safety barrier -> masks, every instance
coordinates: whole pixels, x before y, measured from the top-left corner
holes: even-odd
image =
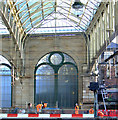
[[[118,110],[105,110],[107,111],[103,110],[97,110],[100,111],[105,115],[103,116],[114,117],[118,117]]]
[[[27,114],[19,113],[15,114],[9,113],[5,114],[7,113],[1,113],[0,116],[0,118],[36,118],[34,117],[39,118],[94,118],[94,114]],[[113,117],[118,118],[118,110],[105,110],[107,111],[103,110],[97,110],[100,111],[104,114],[103,117]]]
[[[0,118],[94,118],[94,114],[0,114]]]

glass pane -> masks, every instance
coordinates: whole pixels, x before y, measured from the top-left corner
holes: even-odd
[[[38,63],[37,65],[41,64],[42,63],[47,62],[48,64],[49,60],[48,62],[49,54],[48,54],[43,57],[41,59]]]
[[[54,95],[54,70],[48,65],[41,65],[43,66],[39,67],[36,73],[37,74],[36,77],[36,104],[38,104],[42,102],[48,102],[48,106],[50,107],[54,107],[54,99],[53,101]]]
[[[55,52],[54,54],[51,54],[52,53],[45,55],[38,63],[39,66],[36,72],[36,90],[35,103],[38,104],[42,102],[48,102],[48,107],[55,107],[57,104],[57,107],[62,108],[73,108],[75,104],[78,100],[78,82],[77,71],[76,64],[72,58],[66,54],[64,53],[62,53],[60,54]],[[49,59],[50,54],[53,56],[50,57],[50,62]],[[40,66],[41,63],[46,64]],[[64,56],[64,62],[63,59],[62,57]],[[63,54],[62,56],[60,55]],[[52,65],[53,64],[55,65]]]
[[[59,108],[64,108],[62,107],[67,108],[74,108],[74,106],[77,101],[77,93],[78,95],[77,90],[77,82],[78,84],[77,79],[77,72],[76,68],[72,65],[64,65],[60,68],[59,72],[58,85],[58,94]]]
[[[60,54],[56,53],[52,55],[50,59],[51,59],[52,64],[57,65],[61,63],[62,61],[62,56]]]
[[[1,55],[0,56],[0,64],[5,63],[11,66],[8,60]]]
[[[64,54],[64,62],[70,62],[76,64],[74,60],[69,56],[66,54]]]
[[[0,68],[0,106],[1,108],[6,107],[11,107],[11,72],[10,68],[7,67],[3,65],[1,65]]]

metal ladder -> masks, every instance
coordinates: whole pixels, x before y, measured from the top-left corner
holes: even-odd
[[[106,108],[105,99],[108,99],[107,92],[105,88],[104,88],[100,90],[102,91],[101,92],[103,100],[105,110],[106,112]],[[107,112],[106,113],[107,115]]]

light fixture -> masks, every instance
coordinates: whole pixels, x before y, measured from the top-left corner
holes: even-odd
[[[84,4],[79,0],[75,0],[74,4],[72,5],[73,9],[78,9],[83,8]]]
[[[18,81],[19,79],[19,77],[15,77],[15,80]]]

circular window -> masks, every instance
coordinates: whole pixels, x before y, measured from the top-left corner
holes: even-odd
[[[60,54],[56,53],[52,55],[51,55],[50,59],[51,63],[55,65],[59,65],[62,61],[62,56]]]

